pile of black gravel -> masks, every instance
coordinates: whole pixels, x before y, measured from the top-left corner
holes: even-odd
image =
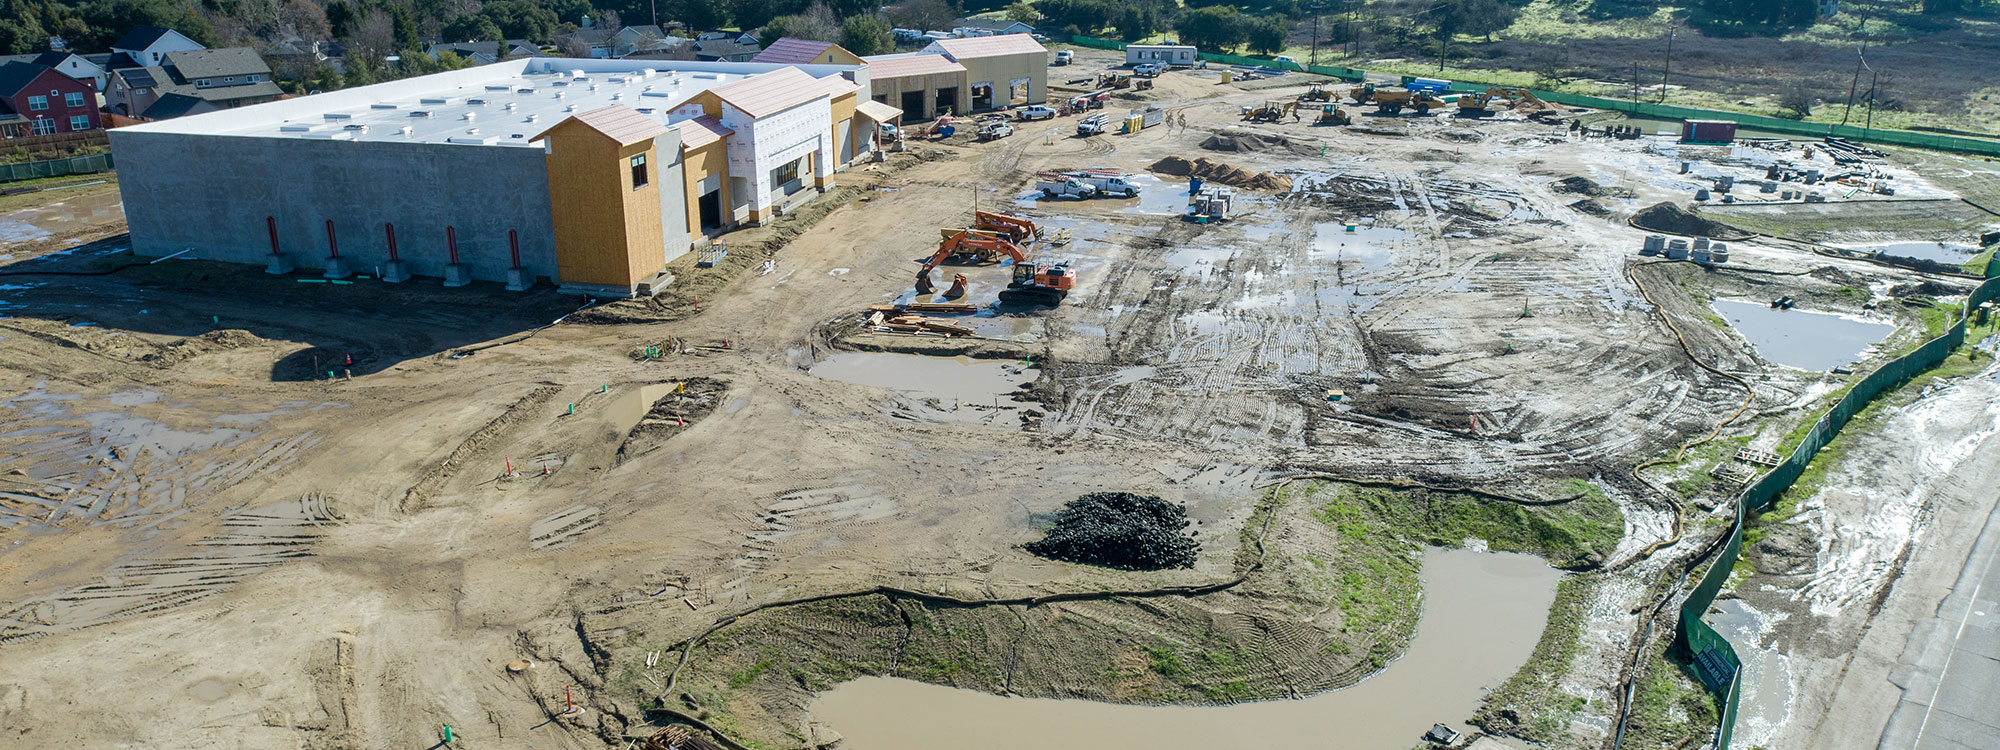
[[[1045,538],[1024,546],[1029,552],[1050,559],[1128,570],[1155,570],[1193,567],[1200,546],[1191,535],[1182,534],[1189,524],[1184,509],[1158,497],[1121,492],[1099,492],[1082,495],[1058,512]]]

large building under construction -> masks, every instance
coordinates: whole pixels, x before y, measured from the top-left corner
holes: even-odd
[[[608,296],[646,294],[664,285],[664,264],[733,227],[765,221],[834,185],[835,171],[870,152],[879,123],[900,118],[901,110],[871,100],[867,66],[531,58],[118,129],[110,134],[119,163],[124,205],[136,254],[153,257],[193,249],[195,257],[269,265],[273,270],[322,269],[331,277],[367,272],[395,282],[414,276],[443,277],[449,285],[484,279],[524,287],[544,278],[569,291]]]

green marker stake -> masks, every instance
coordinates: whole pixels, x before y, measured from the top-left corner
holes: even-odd
[[[453,730],[448,724],[443,727],[444,733],[444,742],[449,743],[454,741]]]
[[[574,403],[570,403],[568,406],[568,415],[574,416]]]

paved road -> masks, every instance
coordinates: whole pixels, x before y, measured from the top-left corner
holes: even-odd
[[[1917,658],[1897,669],[1904,695],[1884,730],[1878,746],[1881,750],[1989,750],[2000,746],[2000,506],[1994,506],[1951,592],[1939,605],[1935,619],[1919,627],[1910,644]]]

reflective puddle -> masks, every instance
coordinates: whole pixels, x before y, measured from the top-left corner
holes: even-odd
[[[951,358],[880,352],[841,352],[826,358],[809,369],[812,375],[833,380],[877,387],[925,397],[984,403],[1005,397],[1032,382],[1037,376],[1019,361],[999,360],[977,360],[966,357]]]
[[[1952,243],[1914,241],[1863,245],[1841,246],[1846,249],[1889,256],[1909,257],[1956,265],[1963,263],[1972,258],[1979,251],[1975,246]]]
[[[1829,313],[1773,309],[1768,303],[1726,299],[1713,301],[1714,309],[1754,346],[1759,355],[1773,363],[1811,371],[1824,371],[1859,361],[1870,347],[1884,339],[1896,329],[1893,324],[1851,318]]]
[[[1486,690],[1503,682],[1528,658],[1543,629],[1560,573],[1530,555],[1432,549],[1426,553],[1422,576],[1425,593],[1424,614],[1408,653],[1382,672],[1354,686],[1303,699],[1204,707],[1131,706],[1076,700],[1013,698],[892,678],[869,677],[847,682],[820,696],[811,707],[813,715],[846,736],[846,750],[1014,750],[1037,747],[1184,749],[1242,748],[1320,750],[1409,750],[1434,722],[1468,730],[1460,721],[1475,712]]]
[[[60,233],[79,230],[123,218],[121,194],[115,190],[73,197],[63,198],[61,190],[44,193],[57,202],[35,208],[0,214],[0,248],[44,238]]]

